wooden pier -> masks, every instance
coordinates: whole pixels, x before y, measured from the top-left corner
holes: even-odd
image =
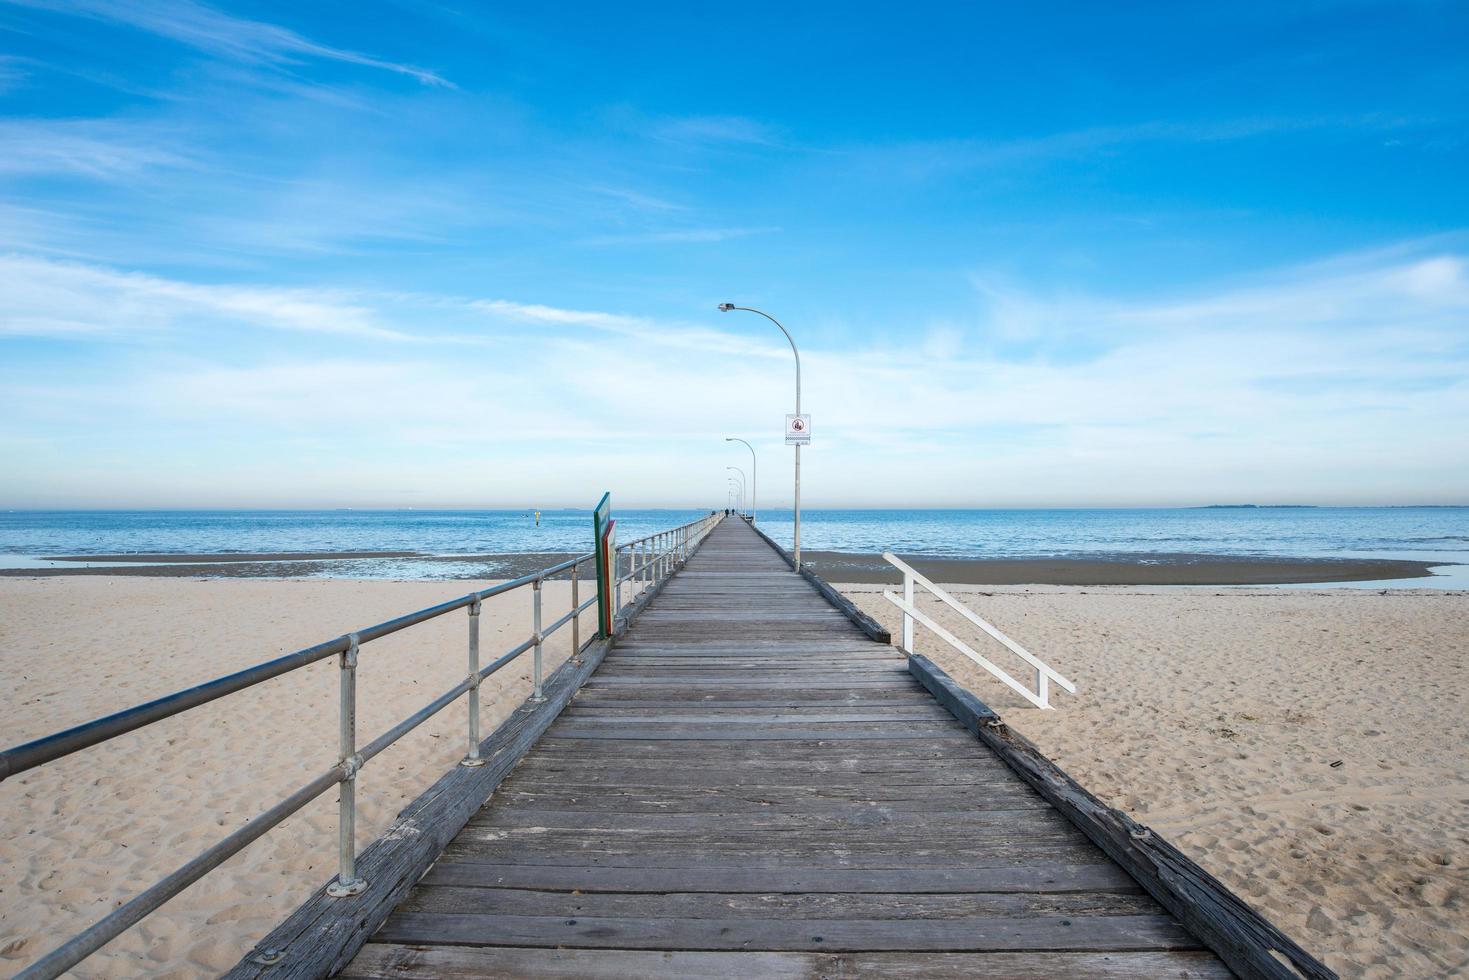
[[[744,521],[727,518],[650,603],[485,804],[478,809],[340,974],[347,977],[1055,976],[1208,977],[1231,975],[1212,945],[1244,973],[1263,976],[1331,975],[1190,862],[1098,803],[1043,759],[1007,758],[1005,726],[920,656],[909,663],[857,626]]]

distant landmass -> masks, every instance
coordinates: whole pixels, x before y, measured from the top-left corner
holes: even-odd
[[[1270,505],[1248,504],[1214,504],[1195,509],[1313,509],[1319,505]]]

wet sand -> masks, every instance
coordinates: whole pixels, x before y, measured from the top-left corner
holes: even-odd
[[[518,578],[577,556],[570,553],[527,553],[444,556],[409,552],[321,552],[316,553],[134,554],[55,556],[29,560],[24,567],[0,568],[0,577],[119,576],[210,578],[253,578],[276,579],[310,577],[356,579],[391,579],[394,565],[412,562],[415,571],[427,564],[437,567],[433,576],[410,572],[399,577],[475,581],[491,576],[498,579]],[[373,574],[363,575],[343,566],[356,562],[379,563]],[[581,570],[580,577],[586,581],[594,577],[594,567],[590,561]],[[36,562],[54,563],[37,567]]]
[[[1430,562],[1387,559],[1344,559],[1163,553],[1092,556],[1000,559],[956,559],[901,556],[931,580],[944,583],[978,585],[1258,585],[1375,581],[1432,577]],[[0,568],[0,576],[38,577],[76,575],[236,578],[332,577],[335,571],[349,578],[344,562],[379,561],[390,576],[394,561],[410,560],[420,569],[425,562],[435,567],[435,577],[447,579],[514,578],[574,557],[569,553],[430,555],[412,552],[315,552],[311,553],[133,554],[46,557],[49,567]],[[901,582],[900,574],[878,554],[808,551],[802,557],[819,574],[829,580],[871,584]],[[581,574],[588,579],[593,573],[590,562]]]
[[[72,563],[100,562],[193,564],[208,563],[259,563],[285,561],[347,559],[427,557],[422,553],[413,551],[367,551],[327,552],[208,553],[130,553],[63,556],[50,556],[45,560]]]
[[[1069,558],[961,559],[898,556],[934,583],[973,585],[1018,585],[1027,584],[1080,586],[1133,585],[1261,585],[1371,581],[1431,577],[1431,564],[1421,561],[1386,559],[1344,559],[1163,553]],[[802,559],[827,581],[869,584],[900,584],[902,575],[879,555],[816,551],[803,553]]]

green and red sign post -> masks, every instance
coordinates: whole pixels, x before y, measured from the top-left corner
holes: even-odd
[[[615,557],[616,551],[614,530],[616,522],[610,516],[610,492],[604,494],[594,511],[593,517],[598,595],[598,623],[600,636],[609,639],[613,634],[615,610],[614,599],[617,569]]]

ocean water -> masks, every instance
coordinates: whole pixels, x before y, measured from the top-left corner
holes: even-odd
[[[803,549],[857,552],[892,552],[942,557],[1148,556],[1177,553],[1322,557],[1414,558],[1443,564],[1469,562],[1469,508],[1322,508],[1273,508],[998,510],[808,510],[802,516]],[[279,552],[410,551],[434,555],[463,555],[590,551],[592,536],[590,511],[544,511],[537,522],[533,511],[324,511],[15,511],[0,513],[0,563],[19,568],[42,556],[138,553],[222,554]],[[695,520],[702,510],[617,510],[619,541]],[[356,578],[411,574],[401,562],[344,562],[335,573]],[[760,511],[761,527],[789,547],[793,531],[790,511]]]

